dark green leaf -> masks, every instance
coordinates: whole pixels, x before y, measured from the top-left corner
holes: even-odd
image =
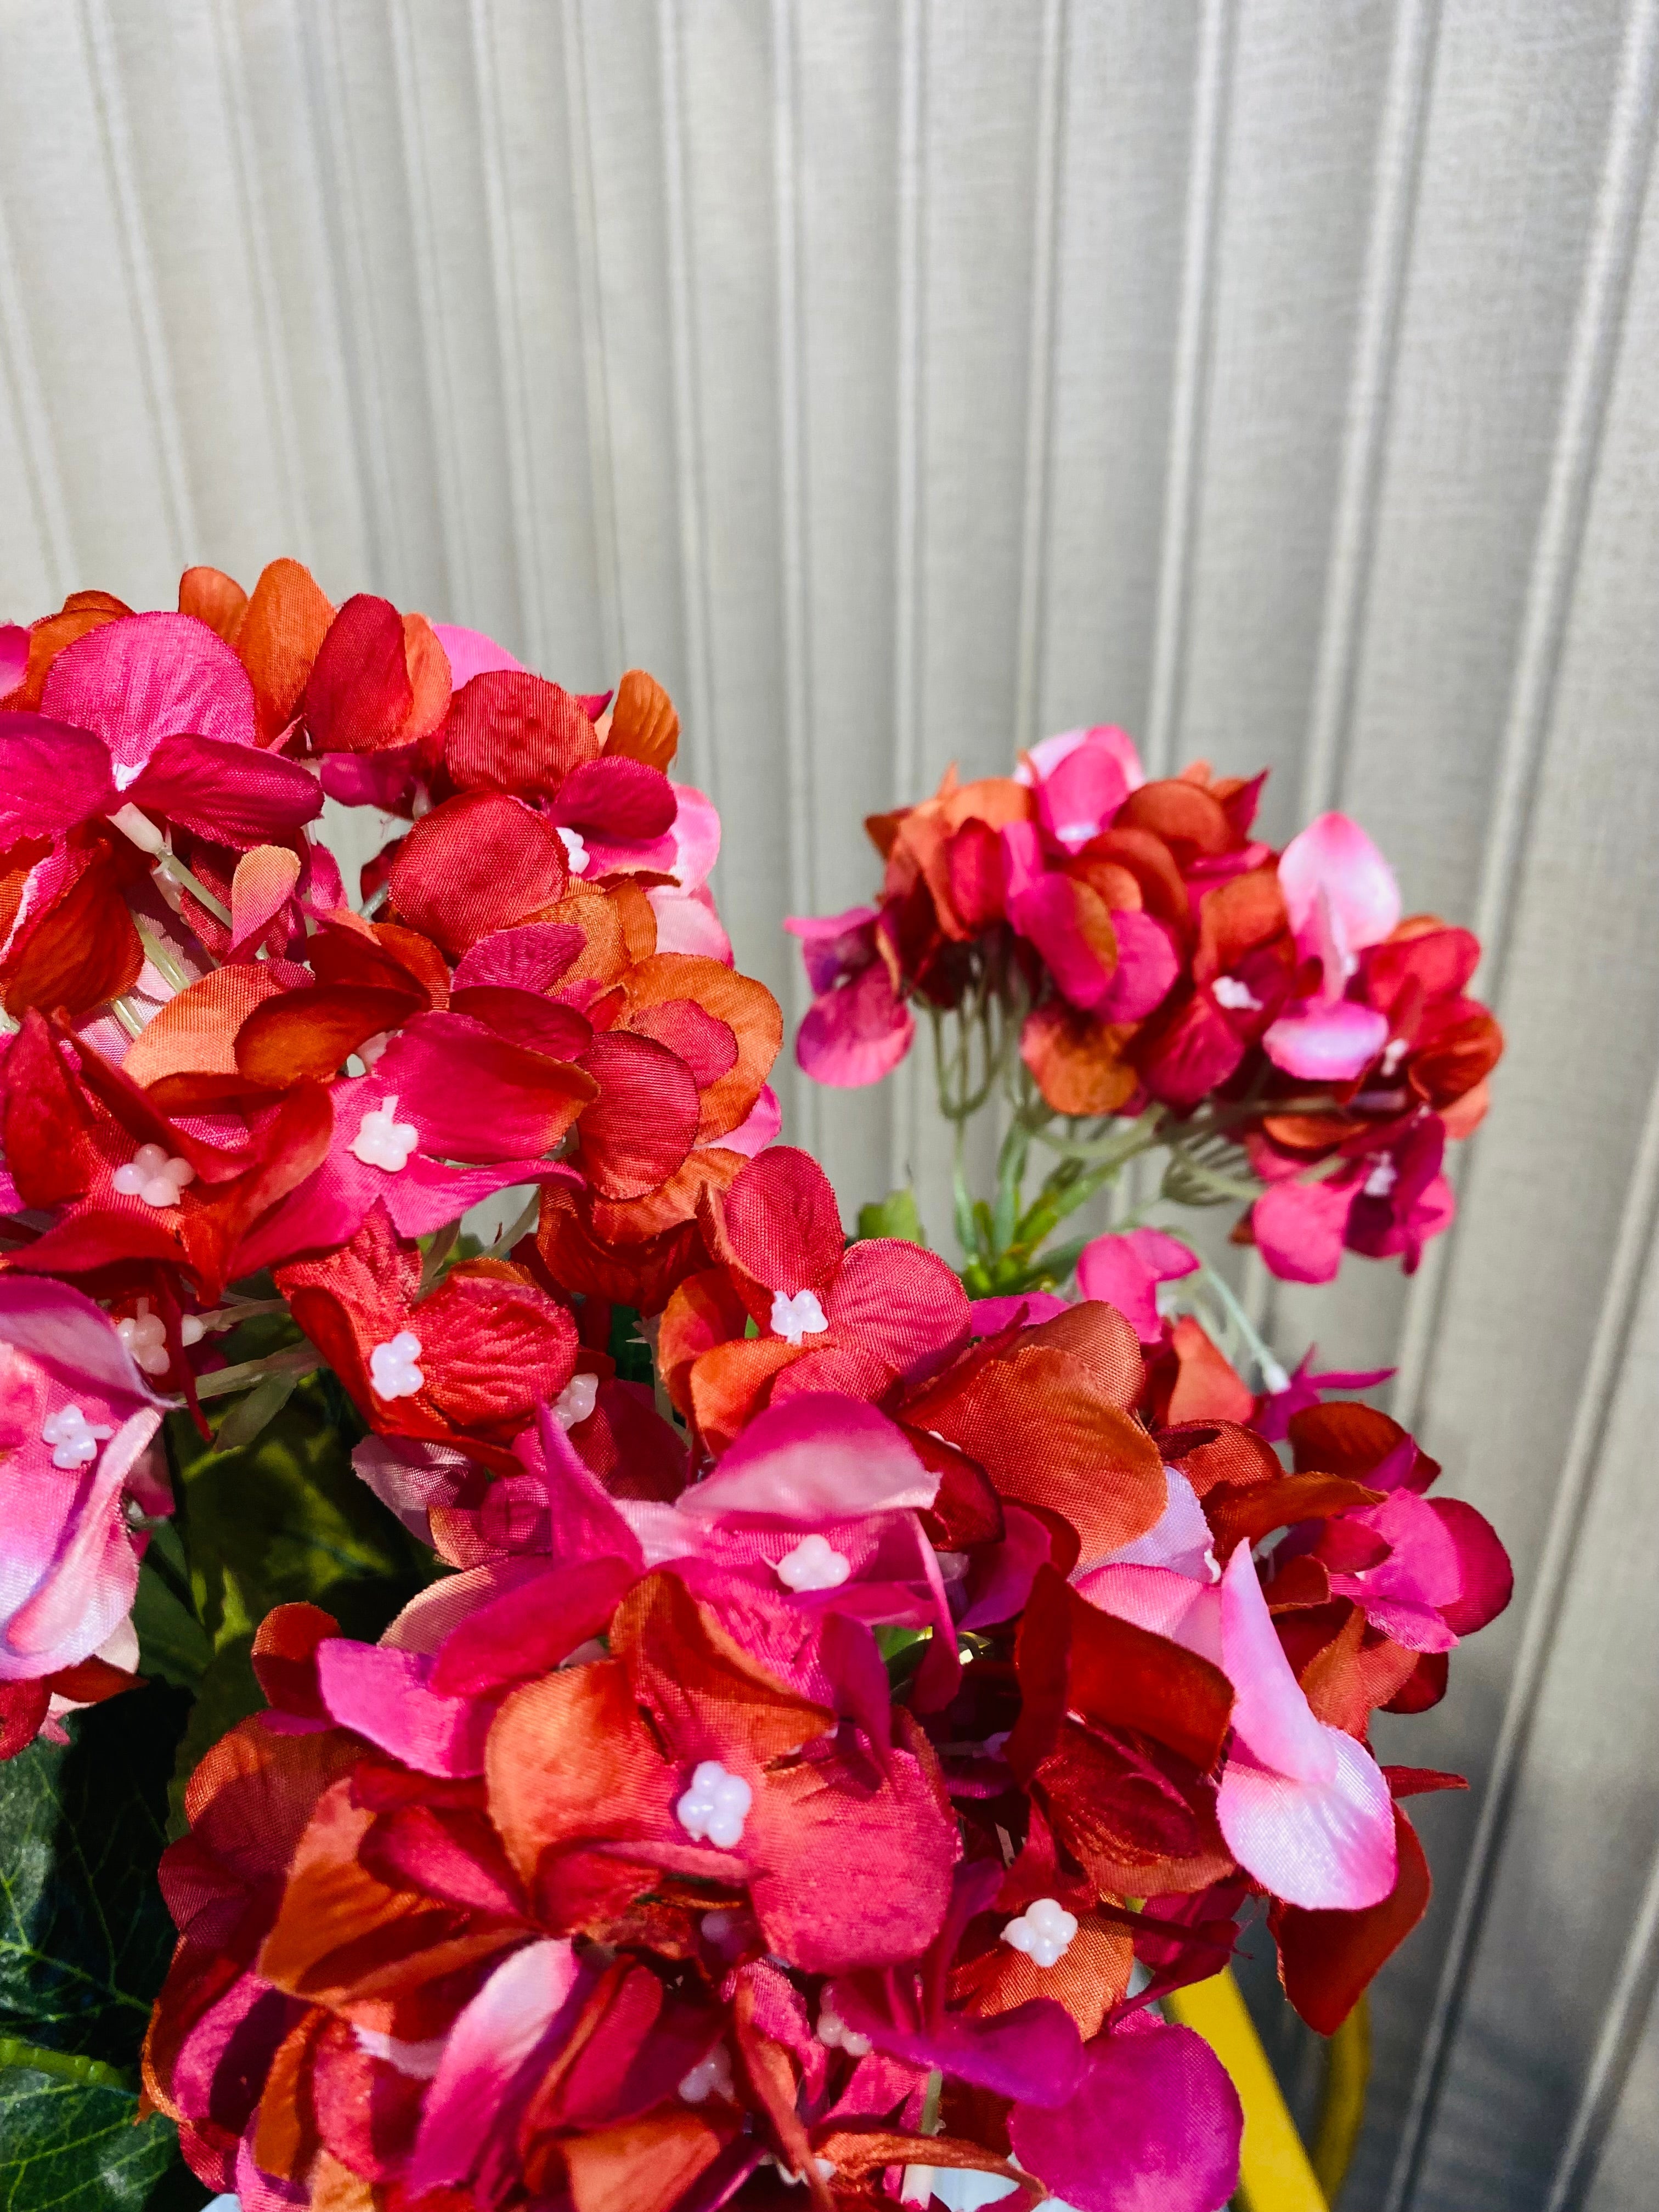
[[[612,1308],[608,1348],[620,1379],[650,1386],[655,1382],[651,1347],[639,1334],[639,1315],[633,1308],[617,1304]]]
[[[211,1656],[211,1647],[189,1601],[189,1569],[176,1525],[168,1521],[152,1531],[141,1570],[132,1616],[140,1646],[139,1672],[189,1688],[195,1686]]]
[[[207,2202],[209,2194],[182,2164],[173,2123],[159,2115],[137,2124],[137,2100],[131,2092],[70,2081],[22,2067],[0,2067],[0,2212],[185,2212]]]
[[[880,1237],[895,1238],[927,1247],[927,1239],[914,1192],[907,1188],[890,1192],[883,1200],[867,1202],[860,1208],[856,1237],[860,1240]]]
[[[168,1778],[185,1718],[185,1699],[173,1689],[154,1684],[72,1717],[69,1746],[38,1742],[0,1767],[0,1833],[7,1840],[0,1881],[0,2034],[129,2069],[136,2066],[152,1999],[164,1976],[175,1934],[156,1882],[155,1868],[163,1844]]]
[[[274,1606],[308,1599],[334,1613],[346,1632],[373,1638],[434,1571],[432,1557],[380,1502],[351,1467],[350,1452],[362,1427],[331,1376],[323,1373],[302,1382],[282,1411],[250,1443],[228,1449],[205,1444],[182,1414],[169,1422],[169,1437],[179,1476],[179,1508],[197,1610],[214,1647],[245,1641]]]

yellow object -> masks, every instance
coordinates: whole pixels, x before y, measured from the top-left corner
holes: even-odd
[[[1364,2121],[1370,2057],[1368,1999],[1363,1995],[1329,2040],[1326,2081],[1311,2154],[1315,2170],[1327,2198],[1334,2205],[1350,2166]]]
[[[1225,2066],[1239,2094],[1244,2117],[1239,2193],[1235,2202],[1246,2212],[1328,2212],[1327,2198],[1289,2112],[1231,1969],[1171,1993],[1164,2002],[1168,2015],[1201,2035]]]

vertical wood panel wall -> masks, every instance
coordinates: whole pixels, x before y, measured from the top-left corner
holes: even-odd
[[[1452,1698],[1386,1748],[1470,1773],[1470,1795],[1423,1803],[1437,1890],[1430,1923],[1378,1987],[1376,2083],[1347,2212],[1634,2212],[1654,2203],[1659,2112],[1659,179],[1653,163],[1659,0],[0,0],[0,617],[30,617],[82,584],[162,605],[187,560],[251,576],[277,550],[303,556],[334,596],[363,586],[471,624],[581,689],[644,662],[681,702],[689,766],[726,815],[720,890],[742,962],[800,1010],[782,914],[854,903],[875,880],[860,817],[1079,719],[1126,723],[1160,768],[1202,752],[1228,772],[1270,764],[1269,833],[1333,803],[1360,813],[1398,862],[1408,904],[1478,926],[1510,1048],[1492,1121],[1462,1164],[1459,1224],[1413,1282],[1355,1261],[1334,1293],[1252,1291],[1285,1351],[1400,1364],[1395,1405],[1510,1542],[1519,1576],[1512,1613],[1454,1662]],[[830,1164],[848,1207],[912,1174],[940,1228],[946,1171],[923,1079],[908,1072],[878,1092],[826,1097],[783,1079],[789,1128]]]

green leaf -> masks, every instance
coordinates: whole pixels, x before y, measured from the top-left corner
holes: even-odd
[[[295,1373],[280,1370],[266,1375],[225,1414],[216,1433],[217,1449],[223,1450],[251,1443],[285,1406],[300,1380]]]
[[[927,1240],[915,1196],[909,1188],[892,1191],[882,1200],[867,1202],[860,1208],[857,1226],[857,1240],[889,1237],[927,1248]]]
[[[137,2099],[131,2092],[67,2080],[27,2067],[0,2067],[0,2212],[181,2212],[208,2202],[208,2193],[182,2164],[173,2123],[159,2115],[136,2124]]]
[[[650,1345],[639,1334],[640,1316],[635,1310],[622,1304],[612,1307],[608,1348],[620,1379],[652,1387],[656,1376]]]
[[[197,1612],[216,1650],[246,1638],[274,1606],[299,1599],[319,1602],[337,1616],[346,1633],[373,1639],[436,1571],[433,1557],[379,1500],[351,1467],[350,1450],[362,1431],[353,1408],[325,1372],[301,1382],[280,1413],[246,1444],[205,1444],[184,1415],[173,1415],[167,1426],[178,1480],[179,1511]]]
[[[183,1546],[174,1523],[168,1522],[153,1530],[141,1568],[132,1616],[140,1646],[139,1672],[149,1678],[156,1677],[185,1688],[193,1688],[212,1656],[211,1645],[192,1608],[184,1600],[189,1588],[189,1572]]]
[[[99,2212],[198,2206],[206,2197],[181,2166],[173,2124],[161,2117],[136,2126],[137,2067],[151,2002],[164,1976],[176,1936],[156,1881],[169,1776],[187,1702],[178,1690],[155,1684],[69,1717],[70,1744],[34,1743],[0,1769],[0,2212],[46,2212],[58,2205]]]

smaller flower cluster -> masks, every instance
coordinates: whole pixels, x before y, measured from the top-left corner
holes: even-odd
[[[940,1073],[945,1109],[957,1119],[986,1101],[1000,1073],[1018,1078],[1012,1101],[1030,1128],[1060,1119],[1146,1125],[1177,1160],[1170,1195],[1253,1200],[1241,1230],[1278,1275],[1312,1281],[1333,1277],[1346,1249],[1416,1267],[1425,1243],[1450,1222],[1453,1194],[1441,1169],[1445,1142],[1476,1127],[1503,1040],[1495,1020],[1468,992],[1480,949],[1471,933],[1425,915],[1403,919],[1395,878],[1364,830],[1341,814],[1323,815],[1278,854],[1252,833],[1262,779],[1215,779],[1205,765],[1148,781],[1126,732],[1100,726],[1050,737],[1023,757],[1015,775],[959,784],[952,770],[935,796],[866,825],[886,865],[881,907],[794,922],[816,998],[797,1039],[802,1068],[829,1085],[866,1085],[890,1073],[911,1048],[915,1006],[961,1018],[965,1042]],[[985,1082],[970,1087],[966,1030],[987,1029]]]

